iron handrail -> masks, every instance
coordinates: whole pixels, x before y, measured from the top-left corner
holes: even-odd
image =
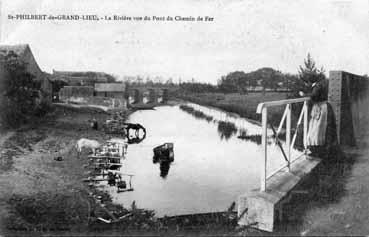
[[[276,106],[291,104],[303,102],[309,101],[310,99],[310,97],[301,97],[303,98],[290,99],[274,101],[270,101],[261,103],[258,104],[256,113],[261,114],[263,108],[266,108]]]
[[[269,107],[281,106],[285,105],[286,107],[276,133],[273,126],[272,127],[273,132],[277,142],[278,142],[278,136],[285,122],[286,125],[286,141],[287,151],[284,150],[280,143],[278,144],[283,155],[287,163],[288,170],[290,171],[291,157],[291,150],[294,145],[297,133],[298,128],[296,130],[291,143],[291,116],[292,104],[300,103],[304,103],[297,123],[297,127],[299,127],[303,119],[304,123],[303,136],[303,143],[306,150],[307,133],[308,117],[308,104],[307,102],[311,99],[308,97],[302,97],[304,98],[291,99],[275,101],[271,101],[260,103],[257,108],[257,113],[262,115],[262,147],[264,155],[264,158],[262,162],[261,179],[261,186],[260,190],[265,192],[267,178],[273,176],[274,173],[267,176],[267,163],[268,159],[267,152],[267,133],[268,125],[267,116]]]

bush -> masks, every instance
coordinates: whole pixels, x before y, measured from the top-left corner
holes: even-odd
[[[2,95],[0,109],[1,107],[1,125],[5,127],[16,127],[29,120],[29,117],[36,114],[40,115],[45,114],[49,107],[43,103],[38,103],[38,101],[43,102],[39,100],[40,94],[41,82],[34,80],[36,78],[27,71],[25,63],[19,59],[17,54],[11,51],[0,58],[2,64],[4,64],[5,74],[6,75],[3,82],[3,88],[1,92]]]
[[[52,110],[52,108],[51,103],[50,103],[46,100],[41,100],[41,101],[36,107],[34,113],[34,115],[40,117],[45,115]]]

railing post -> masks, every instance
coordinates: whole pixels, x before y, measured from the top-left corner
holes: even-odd
[[[261,138],[262,152],[264,156],[260,164],[261,168],[261,180],[260,191],[264,192],[266,189],[266,184],[267,178],[276,173],[275,172],[268,176],[267,173],[267,163],[268,159],[267,154],[267,108],[270,107],[277,106],[286,105],[285,112],[278,128],[277,136],[283,125],[286,118],[286,137],[287,153],[281,145],[281,150],[288,163],[287,167],[290,172],[291,157],[291,153],[297,133],[296,129],[294,137],[291,142],[291,122],[292,104],[304,102],[303,109],[299,116],[297,129],[301,123],[304,115],[304,143],[305,149],[307,142],[308,118],[308,112],[307,101],[309,100],[308,96],[303,98],[291,99],[287,100],[271,101],[258,104],[256,112],[262,115],[262,136]],[[275,134],[274,128],[272,128],[272,129]],[[282,167],[285,168],[286,166]]]
[[[286,142],[287,150],[288,166],[288,170],[290,170],[291,154],[291,104],[287,104],[286,107],[287,112],[286,123]]]
[[[264,156],[261,163],[262,163],[261,166],[262,170],[261,171],[261,186],[260,191],[262,192],[266,190],[266,184],[267,166],[267,109],[266,107],[262,109],[262,136],[261,140],[262,144],[262,148]]]
[[[304,148],[306,151],[307,147],[307,138],[308,122],[308,104],[306,100],[303,105],[304,120],[303,137]]]

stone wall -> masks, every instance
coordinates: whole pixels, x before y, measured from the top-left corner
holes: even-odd
[[[356,144],[359,139],[367,132],[369,127],[368,123],[369,115],[368,111],[369,99],[369,79],[361,76],[342,71],[330,71],[329,78],[329,93],[328,100],[331,104],[335,113],[337,126],[337,133],[340,144],[352,146]]]

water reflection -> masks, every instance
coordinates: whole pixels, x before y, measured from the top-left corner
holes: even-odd
[[[166,178],[169,172],[171,162],[161,162],[160,165],[160,177],[165,178]]]
[[[127,126],[126,130],[127,136],[127,140],[128,144],[138,144],[142,142],[146,137],[146,130],[142,125],[138,124],[129,123],[125,123],[126,127]]]
[[[223,139],[227,140],[237,133],[237,131],[238,131],[236,127],[233,123],[224,121],[219,121],[218,124],[218,128],[217,126],[218,133],[221,139]]]
[[[186,105],[180,105],[179,108],[184,111],[188,113],[193,115],[196,118],[200,119],[204,119],[209,122],[213,121],[213,117],[205,114],[204,112],[197,110],[190,106]]]
[[[112,196],[113,201],[125,205],[130,205],[134,200],[140,207],[155,210],[157,217],[221,211],[246,191],[259,187],[260,168],[263,160],[263,154],[260,146],[250,141],[243,141],[237,138],[241,128],[247,128],[247,135],[260,134],[261,128],[241,118],[237,120],[227,117],[224,112],[208,108],[196,107],[196,110],[201,110],[207,115],[213,117],[215,122],[208,123],[205,119],[198,119],[176,106],[161,106],[153,110],[143,110],[132,113],[128,119],[129,122],[142,124],[150,134],[139,144],[130,146],[129,151],[120,172],[134,174],[135,191],[117,194],[115,187],[108,186],[104,187]],[[153,165],[153,148],[168,142],[175,144],[175,163],[157,161]],[[278,146],[272,145],[268,147],[268,152],[273,155],[273,159],[268,160],[267,173],[269,173],[286,163]],[[233,123],[238,130],[231,129],[230,131],[219,129],[224,134],[220,136],[218,129],[218,121],[225,121]],[[231,137],[225,142],[225,136]],[[290,154],[295,157],[293,149]]]
[[[257,144],[261,144],[261,136],[256,134],[248,135],[248,131],[245,127],[244,128],[245,124],[241,124],[244,126],[237,126],[236,123],[237,121],[239,124],[239,120],[243,120],[245,119],[240,119],[231,114],[222,112],[221,116],[218,115],[220,114],[208,115],[213,113],[215,110],[204,107],[198,106],[200,105],[191,104],[191,106],[187,105],[180,105],[179,108],[184,111],[192,115],[196,118],[200,119],[204,119],[209,122],[213,121],[218,124],[217,127],[218,134],[221,140],[228,140],[239,132],[238,138],[249,141],[254,142]],[[214,118],[217,117],[218,119]]]
[[[241,129],[241,131],[240,131],[238,136],[236,136],[240,139],[253,142],[259,145],[261,144],[261,135],[259,134],[252,134],[250,135],[248,134],[246,129]]]
[[[249,134],[249,130],[243,126],[253,126],[249,123],[247,123],[245,119],[239,118],[235,115],[230,113],[216,111],[216,110],[194,104],[191,104],[191,106],[187,105],[180,105],[180,109],[189,113],[197,118],[204,119],[208,121],[212,121],[218,123],[217,128],[218,134],[221,140],[228,140],[239,132],[238,138],[242,140],[249,141],[253,142],[259,145],[261,144],[261,135],[253,133],[254,134]],[[214,111],[220,113],[220,117],[217,113],[214,114]],[[213,115],[208,115],[212,113]],[[225,119],[225,121],[220,119]],[[206,111],[204,112],[200,110]]]
[[[156,156],[154,156],[153,159],[153,163],[155,164],[159,163],[160,164],[159,169],[160,167],[160,177],[164,178],[164,180],[167,176],[169,172],[170,166],[172,162],[173,161],[169,161],[161,160]]]

